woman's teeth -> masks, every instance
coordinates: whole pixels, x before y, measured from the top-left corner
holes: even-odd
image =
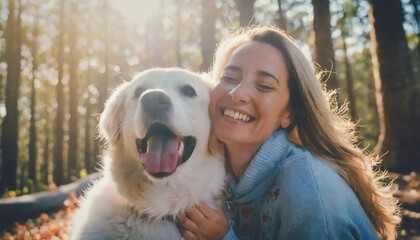
[[[240,120],[246,122],[247,122],[252,118],[249,116],[248,115],[233,111],[234,110],[225,109],[224,111],[224,115],[232,118],[236,120]]]

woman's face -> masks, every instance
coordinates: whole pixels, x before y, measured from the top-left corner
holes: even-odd
[[[287,128],[291,123],[291,118],[288,106],[290,96],[287,82],[288,80],[288,74],[283,54],[276,48],[268,44],[260,42],[251,42],[238,47],[232,54],[226,65],[220,75],[219,81],[211,92],[210,113],[214,130],[217,137],[229,147],[231,145],[240,145],[252,147],[259,147],[266,140],[270,137],[272,133],[280,128]]]

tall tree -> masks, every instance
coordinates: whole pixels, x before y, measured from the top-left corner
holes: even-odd
[[[85,118],[85,134],[84,138],[85,142],[84,147],[84,158],[85,168],[88,173],[92,173],[93,171],[92,167],[91,138],[91,131],[90,120],[92,112],[91,96],[89,88],[89,86],[91,83],[91,73],[90,64],[88,64],[87,75],[86,73],[87,79],[86,80],[85,105],[86,109]],[[90,56],[89,59],[90,61]]]
[[[314,61],[318,64],[322,71],[326,71],[329,73],[324,75],[323,81],[327,80],[327,88],[334,89],[338,88],[338,83],[335,71],[335,61],[333,45],[331,34],[330,14],[329,5],[329,0],[312,0],[313,10],[313,30],[315,39],[314,50]]]
[[[373,25],[371,33],[371,46],[372,60],[374,71],[377,101],[380,123],[380,134],[376,150],[380,154],[386,153],[383,163],[385,167],[393,171],[408,172],[413,170],[420,171],[420,161],[418,161],[418,144],[420,141],[420,132],[419,101],[416,102],[416,96],[420,95],[416,87],[409,55],[409,51],[403,27],[403,10],[400,0],[370,0],[371,8],[369,15],[370,20]]]
[[[71,2],[70,11],[70,22],[68,31],[69,33],[69,68],[69,111],[70,115],[69,124],[69,129],[68,133],[69,137],[68,148],[68,153],[67,182],[72,182],[72,177],[79,178],[78,160],[77,162],[78,156],[77,152],[78,150],[78,113],[77,108],[79,104],[78,87],[78,80],[77,76],[78,64],[77,36],[76,21],[77,23],[77,6],[75,2]]]
[[[255,0],[236,0],[236,2],[237,8],[239,12],[239,16],[240,26],[243,27],[249,26],[254,24],[255,23],[254,18],[254,6]]]
[[[182,26],[181,22],[181,18],[182,0],[176,0],[177,11],[176,12],[176,35],[175,46],[176,62],[178,67],[182,67],[181,52],[181,38],[180,40],[181,34],[181,26]]]
[[[30,127],[29,131],[30,135],[29,142],[29,163],[28,178],[32,180],[33,185],[32,187],[36,186],[37,176],[36,166],[37,164],[37,155],[36,140],[37,142],[36,126],[35,121],[36,123],[35,110],[36,102],[35,98],[36,92],[35,86],[38,64],[38,43],[39,27],[36,19],[33,27],[33,31],[32,36],[33,36],[31,49],[32,61],[32,68],[31,95],[30,114],[31,112],[30,123]],[[31,191],[34,189],[30,189]]]
[[[6,30],[6,48],[7,76],[5,99],[6,112],[7,112],[2,124],[1,148],[2,164],[1,187],[0,191],[4,191],[5,189],[12,190],[16,190],[16,176],[18,152],[18,102],[19,86],[21,67],[21,30],[21,17],[22,9],[21,0],[18,1],[19,4],[17,16],[15,14],[15,0],[8,0],[8,6],[9,14],[8,16]]]
[[[162,37],[161,35],[163,27],[162,23],[163,13],[163,0],[158,0],[153,4],[156,4],[157,13],[150,17],[147,21],[147,31],[146,50],[147,60],[146,67],[153,67],[160,66],[160,67],[164,66],[163,55],[163,50]]]
[[[287,18],[284,9],[283,4],[282,4],[284,0],[277,0],[278,6],[278,16],[277,23],[278,27],[279,27],[284,30],[287,31]]]
[[[64,20],[65,0],[60,0],[60,20],[59,24],[58,47],[58,56],[57,60],[58,78],[56,87],[57,101],[57,108],[55,122],[55,133],[54,140],[53,159],[53,163],[54,168],[53,172],[55,184],[60,185],[65,184],[64,173],[64,161],[63,157],[64,133],[63,125],[64,121],[64,99],[63,80],[64,48]]]
[[[350,115],[352,122],[356,122],[358,121],[358,117],[356,109],[356,102],[354,91],[354,83],[351,66],[347,51],[347,46],[346,39],[348,35],[348,30],[346,24],[347,12],[343,10],[343,16],[342,18],[338,20],[337,24],[339,27],[341,31],[342,44],[344,61],[345,73],[346,90],[349,103],[348,105],[350,111]]]
[[[109,76],[109,27],[108,4],[107,0],[103,1],[103,11],[104,27],[103,31],[104,33],[103,37],[105,46],[104,59],[104,75],[102,80],[99,85],[99,92],[100,92],[98,104],[99,104],[99,112],[102,112],[106,100],[108,96]]]
[[[410,4],[411,3],[414,10],[414,17],[416,21],[418,28],[417,36],[418,36],[417,50],[419,51],[419,55],[420,53],[420,15],[419,4],[419,0],[410,0]]]
[[[46,185],[49,184],[49,179],[48,179],[50,171],[49,172],[50,166],[50,134],[49,119],[50,118],[46,117],[46,123],[44,128],[45,136],[45,140],[43,154],[43,160],[41,168],[41,182]]]
[[[203,60],[201,67],[201,71],[208,71],[212,63],[216,45],[215,23],[216,19],[217,9],[214,0],[202,0],[202,24],[200,29],[201,41],[201,52]]]

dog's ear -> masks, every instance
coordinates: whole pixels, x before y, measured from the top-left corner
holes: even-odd
[[[127,83],[123,83],[115,89],[108,100],[106,101],[104,110],[101,114],[98,126],[99,130],[99,134],[100,138],[105,139],[108,144],[116,144],[120,137],[121,128],[124,112],[124,108],[125,98],[123,92],[124,88]]]

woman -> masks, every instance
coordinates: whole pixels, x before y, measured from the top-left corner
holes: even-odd
[[[222,209],[213,209],[204,204],[187,211],[186,216],[177,217],[184,239],[378,239],[394,239],[396,235],[395,225],[400,221],[395,201],[388,189],[381,184],[380,180],[383,175],[373,171],[374,158],[366,155],[353,144],[356,139],[351,124],[335,114],[328,101],[321,85],[314,74],[313,68],[291,38],[285,33],[273,27],[257,27],[235,32],[224,39],[217,51],[212,73],[217,82],[211,94],[210,112],[215,135],[223,145],[231,174],[228,179],[227,201],[224,214]]]

